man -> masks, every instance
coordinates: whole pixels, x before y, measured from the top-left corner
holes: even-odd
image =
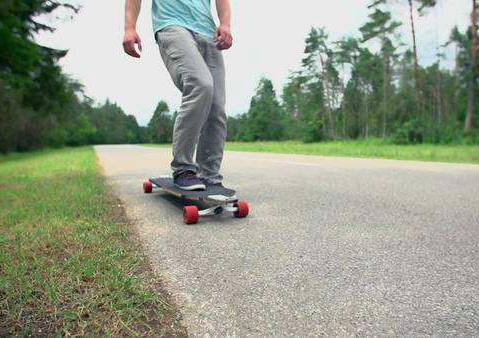
[[[217,28],[211,15],[210,0],[153,0],[152,14],[155,37],[160,49],[160,53],[174,83],[182,93],[182,103],[175,122],[173,137],[173,160],[171,164],[174,182],[179,188],[187,190],[204,190],[206,184],[221,185],[223,175],[219,173],[222,161],[227,129],[227,117],[225,111],[225,72],[222,51],[232,46],[232,37],[230,29],[230,0],[215,0],[220,23]],[[141,0],[126,0],[125,13],[125,35],[123,44],[124,50],[130,56],[140,58],[135,46],[142,52],[141,40],[135,28],[141,5]],[[196,163],[194,158],[196,148]]]

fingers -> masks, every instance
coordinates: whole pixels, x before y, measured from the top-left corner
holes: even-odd
[[[219,50],[223,50],[228,49],[232,46],[233,39],[229,29],[225,29],[221,27],[220,27],[215,31],[214,38],[215,36],[215,41]]]
[[[222,30],[218,30],[216,36],[216,41],[218,45],[220,45],[224,43],[224,34],[220,31]]]
[[[138,45],[138,49],[141,53],[142,49],[142,45],[141,40],[138,36],[134,37],[131,37],[125,38],[125,41],[123,42],[123,46],[125,53],[135,58],[140,58],[141,56],[137,51],[135,47],[137,45]]]
[[[231,34],[223,34],[219,40],[218,38],[218,49],[223,50],[229,49],[232,45],[233,40]]]
[[[135,44],[131,42],[129,42],[124,44],[124,51],[129,55],[136,58],[140,58],[140,54],[136,51],[135,46]]]
[[[233,42],[233,38],[231,34],[228,34],[227,41],[227,45],[229,49],[231,47]]]

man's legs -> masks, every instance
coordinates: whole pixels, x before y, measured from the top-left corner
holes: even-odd
[[[199,167],[198,173],[200,177],[206,179],[208,183],[220,183],[223,177],[220,172],[224,149],[224,146],[227,134],[227,116],[225,112],[225,71],[223,57],[221,51],[217,49],[216,43],[212,40],[198,35],[198,41],[203,47],[201,50],[205,61],[212,75],[214,85],[212,105],[205,123],[201,131],[198,146],[196,159]]]
[[[201,131],[211,109],[213,100],[214,88],[214,83],[212,75],[204,59],[197,41],[193,33],[182,27],[170,26],[157,33],[157,40],[162,58],[175,84],[183,93],[181,106],[176,119],[173,135],[173,159],[171,166],[175,173],[187,171],[197,172],[197,166],[194,160],[195,149],[199,139]]]

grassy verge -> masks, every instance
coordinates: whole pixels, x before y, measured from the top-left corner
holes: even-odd
[[[395,145],[387,143],[381,140],[371,139],[372,140],[352,141],[340,141],[321,143],[303,143],[294,141],[272,142],[227,142],[226,149],[232,151],[264,152],[292,154],[331,156],[373,158],[443,162],[472,163],[479,164],[479,146],[461,145],[434,145],[430,144],[414,145]]]
[[[474,163],[479,164],[479,146],[459,145],[435,145],[431,144],[411,145],[395,145],[386,143],[380,140],[370,140],[368,141],[338,141],[323,143],[312,143],[308,144],[292,141],[282,142],[228,143],[226,149],[236,151],[244,151],[267,152],[294,154],[350,157],[374,158],[444,162]]]
[[[109,192],[104,180],[100,174],[94,151],[91,147],[72,149],[52,150],[26,154],[14,154],[0,159],[0,336],[17,335],[83,335],[92,336],[185,335],[176,320],[176,311],[161,293],[161,283],[151,270],[125,218],[120,204]]]

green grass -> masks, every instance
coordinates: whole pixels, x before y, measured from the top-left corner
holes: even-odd
[[[388,143],[378,139],[369,139],[371,140],[349,141],[339,141],[320,143],[305,143],[294,141],[270,142],[228,142],[226,146],[226,150],[235,151],[260,152],[311,155],[350,157],[373,158],[442,162],[450,162],[479,164],[479,146],[465,145],[435,145],[431,144],[411,145],[396,145]]]
[[[16,154],[0,157],[0,336],[19,335],[82,335],[93,336],[184,335],[184,331],[175,320],[176,311],[161,293],[160,282],[150,268],[137,240],[127,222],[120,204],[111,194],[101,175],[94,151],[91,147],[72,149],[50,150],[24,154]]]
[[[252,143],[236,142],[227,144],[227,149],[234,151],[270,152],[277,153],[331,156],[350,157],[373,158],[442,162],[475,163],[479,165],[479,146],[461,145],[435,145],[431,144],[411,145],[395,145],[386,143],[381,140],[371,140],[367,141],[338,141],[322,143],[304,143],[291,141],[281,142],[256,142]]]

